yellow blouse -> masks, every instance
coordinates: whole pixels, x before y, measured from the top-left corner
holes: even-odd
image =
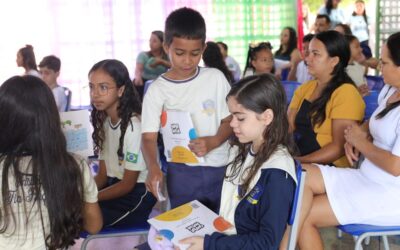
[[[316,139],[320,146],[322,147],[331,142],[332,142],[332,119],[340,119],[353,120],[361,122],[364,117],[365,107],[365,103],[362,97],[354,85],[345,83],[338,88],[332,93],[331,97],[327,103],[325,113],[326,111],[326,118],[321,125],[314,126],[314,131],[316,134]],[[312,80],[302,85],[296,90],[290,103],[289,108],[299,111],[300,108],[304,99],[309,100],[317,85],[317,80]],[[333,162],[338,167],[346,167],[350,166],[344,154],[340,158]]]

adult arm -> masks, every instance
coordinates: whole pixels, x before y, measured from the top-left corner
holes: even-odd
[[[142,86],[143,84],[142,75],[144,68],[144,64],[142,63],[137,62],[136,64],[135,73],[134,85],[138,86]]]
[[[344,155],[344,143],[345,145],[344,132],[345,128],[351,125],[356,125],[358,121],[352,120],[341,120],[334,119],[332,122],[332,142],[325,145],[318,150],[312,153],[296,158],[303,163],[315,163],[328,164],[333,162],[337,160]]]
[[[368,133],[362,130],[359,126],[354,125],[347,128],[345,134],[346,141],[352,145],[362,154],[369,160],[377,166],[390,174],[394,176],[400,176],[400,154],[399,150],[400,146],[400,139],[399,135],[400,131],[399,126],[398,127],[394,134],[396,137],[395,143],[392,151],[385,150],[374,145],[368,138]]]

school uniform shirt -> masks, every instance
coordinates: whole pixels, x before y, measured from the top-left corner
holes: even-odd
[[[210,250],[219,249],[278,249],[286,227],[290,212],[293,200],[296,182],[295,166],[293,158],[291,157],[286,148],[279,147],[261,167],[256,174],[249,186],[247,194],[241,199],[239,199],[239,185],[243,183],[244,177],[247,173],[247,168],[253,163],[255,154],[249,152],[241,169],[235,180],[225,179],[222,187],[220,215],[225,219],[231,223],[234,227],[223,233],[216,232],[210,235],[206,235],[204,239],[204,249]],[[226,171],[229,176],[231,170],[231,164]]]
[[[235,82],[239,81],[241,76],[241,70],[239,65],[237,61],[233,58],[229,56],[228,55],[225,59],[225,62],[229,70],[232,72],[234,79]]]
[[[297,65],[296,76],[296,81],[300,83],[304,83],[309,81],[310,80],[314,78],[309,74],[308,70],[307,65],[306,65],[304,60],[303,60]]]
[[[362,86],[360,85],[366,84],[366,80],[364,76],[365,72],[365,66],[362,65],[355,61],[351,63],[346,67],[346,72],[349,76],[354,82],[357,86]]]
[[[230,89],[230,85],[222,72],[214,68],[208,68],[198,67],[194,75],[187,79],[178,81],[169,79],[163,74],[152,83],[148,89],[144,97],[142,113],[142,133],[150,132],[154,133],[160,131],[160,117],[163,110],[173,110],[186,111],[190,113],[196,133],[198,137],[211,136],[216,135],[222,120],[230,115],[225,99]],[[186,164],[195,166],[196,165],[217,167],[226,166],[228,158],[227,152],[229,148],[227,140],[216,148],[212,150],[204,156],[204,162],[195,164]]]
[[[56,87],[52,89],[52,92],[54,96],[59,113],[60,112],[64,112],[66,108],[67,104],[67,97],[65,93],[66,89],[65,88],[60,86],[56,86]]]
[[[352,84],[345,83],[336,89],[332,94],[326,105],[325,113],[326,117],[321,125],[315,125],[313,129],[316,135],[316,139],[321,148],[322,147],[332,142],[332,120],[337,119],[342,119],[358,121],[359,122],[363,120],[365,108],[365,103],[356,87]],[[297,88],[290,103],[289,108],[297,111],[298,112],[301,107],[304,100],[309,100],[317,86],[317,80],[311,80]],[[332,163],[338,167],[346,167],[350,166],[345,155],[344,155]]]
[[[119,140],[121,132],[120,127],[120,120],[116,125],[112,125],[109,117],[107,117],[104,123],[105,139],[103,143],[103,148],[99,156],[99,160],[104,160],[106,167],[108,177],[114,177],[122,180],[125,169],[133,171],[140,171],[137,182],[140,183],[144,183],[147,177],[147,170],[141,150],[141,124],[139,119],[137,116],[133,116],[130,121],[126,130],[124,137],[123,152],[123,156],[119,157],[117,153],[119,146]]]
[[[29,218],[29,222],[25,226],[25,221],[26,213],[24,213],[22,197],[22,193],[17,193],[16,191],[14,175],[12,170],[10,167],[9,180],[9,191],[7,201],[10,203],[15,215],[17,224],[15,225],[11,222],[5,232],[0,234],[0,249],[36,250],[41,250],[46,249],[44,239],[48,234],[50,230],[50,223],[47,209],[43,202],[43,199],[40,200],[41,204],[43,219],[43,229],[37,202],[33,207],[32,200],[32,196],[29,191],[33,188],[32,184],[31,167],[30,163],[31,159],[29,155],[20,160],[20,169],[23,174],[23,188],[26,194],[25,199],[27,209],[32,208]],[[83,197],[85,202],[92,203],[97,202],[97,196],[98,194],[97,187],[92,176],[91,175],[89,167],[83,159],[76,157],[76,159],[81,170],[83,179]],[[2,178],[3,168],[3,161],[0,164],[0,178]],[[44,199],[44,194],[42,196]]]

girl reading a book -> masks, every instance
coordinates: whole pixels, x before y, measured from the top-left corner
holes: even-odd
[[[94,129],[93,136],[95,150],[99,152],[99,171],[95,178],[99,193],[98,197],[104,220],[104,226],[124,226],[141,225],[145,223],[156,201],[155,197],[147,191],[144,183],[147,176],[147,169],[141,151],[141,126],[140,122],[141,104],[137,91],[133,88],[127,68],[122,62],[115,60],[104,60],[95,64],[89,72],[89,85],[92,107],[91,118]]]
[[[233,129],[235,136],[231,143],[230,159],[223,184],[219,214],[234,226],[223,233],[216,232],[204,237],[192,237],[184,239],[181,243],[190,245],[189,249],[278,249],[290,214],[296,183],[295,166],[292,155],[294,151],[292,137],[288,132],[288,122],[286,114],[286,99],[285,92],[280,82],[270,74],[262,74],[248,77],[241,80],[232,87],[226,99],[232,118],[230,125]]]

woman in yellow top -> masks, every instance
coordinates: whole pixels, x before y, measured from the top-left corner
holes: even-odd
[[[306,59],[309,72],[315,79],[304,84],[297,89],[289,106],[288,113],[290,125],[290,130],[294,132],[296,143],[300,152],[299,160],[304,163],[315,163],[330,164],[339,167],[343,167],[350,166],[345,156],[344,147],[344,130],[347,126],[361,122],[364,116],[365,104],[362,98],[353,82],[345,72],[346,67],[350,57],[350,49],[348,44],[343,35],[335,31],[327,31],[318,34],[310,41],[310,54]]]

